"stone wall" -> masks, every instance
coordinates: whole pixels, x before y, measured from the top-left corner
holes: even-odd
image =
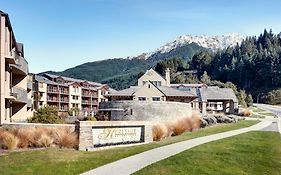
[[[72,131],[77,131],[76,126],[75,124],[49,124],[33,123],[3,123],[1,127],[11,129],[28,128],[46,127],[49,128],[68,128]]]
[[[79,124],[79,150],[89,151],[94,150],[96,150],[108,148],[119,146],[130,146],[138,144],[153,142],[152,127],[152,123],[148,122],[125,121],[80,121]],[[98,144],[99,140],[94,140],[93,133],[93,128],[100,128],[105,130],[115,128],[113,129],[127,127],[127,128],[134,127],[141,127],[143,128],[142,133],[143,139],[138,143],[132,143],[126,142],[122,144],[123,143],[120,144],[112,145],[113,140],[112,139],[108,139],[108,146],[96,147],[94,147],[94,144]],[[123,140],[122,138],[119,139]],[[119,135],[120,137],[120,132]]]
[[[161,102],[153,102],[131,101],[109,101],[107,102],[101,102],[99,107],[99,111],[110,112],[110,120],[116,121],[129,121],[127,120],[134,121],[163,121],[172,120],[176,118],[186,117],[190,115],[192,110],[191,107],[191,103],[169,102],[165,101]]]

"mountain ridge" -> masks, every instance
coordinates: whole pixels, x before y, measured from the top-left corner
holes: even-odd
[[[71,68],[69,68],[63,71],[57,72],[51,70],[42,73],[48,73],[82,79],[104,83],[108,84],[114,88],[118,89],[122,89],[134,84],[136,82],[132,80],[137,78],[138,73],[155,66],[158,62],[164,60],[169,59],[174,57],[178,57],[187,61],[193,57],[193,55],[202,51],[208,51],[213,52],[217,49],[224,49],[227,47],[236,45],[237,43],[240,44],[242,37],[238,35],[208,36],[198,36],[184,35],[177,37],[174,41],[168,42],[164,45],[151,52],[144,53],[134,57],[120,58],[114,58],[84,63]],[[125,83],[117,83],[113,81],[119,81]],[[193,42],[197,41],[198,43]]]

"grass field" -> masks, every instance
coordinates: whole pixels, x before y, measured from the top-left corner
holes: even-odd
[[[268,112],[267,111],[260,108],[254,107],[250,107],[251,110],[256,113],[264,112]]]
[[[93,152],[87,152],[65,149],[60,149],[54,148],[43,150],[30,151],[22,152],[15,152],[0,156],[0,174],[19,174],[23,175],[38,174],[42,174],[46,175],[51,174],[78,174],[86,171],[117,160],[123,158],[154,148],[177,142],[194,138],[208,135],[227,131],[247,127],[257,123],[259,121],[241,121],[235,124],[226,124],[218,125],[183,134],[179,136],[175,137],[168,138],[159,142],[155,142],[148,144],[130,147],[116,148],[112,149]]]
[[[172,174],[183,175],[199,175],[207,174],[214,175],[218,174],[237,175],[242,175],[246,174],[253,175],[263,174],[274,175],[281,175],[281,141],[280,134],[276,132],[267,132],[257,131],[255,132],[251,132],[209,143],[191,149],[151,165],[135,173],[135,175],[168,175]]]

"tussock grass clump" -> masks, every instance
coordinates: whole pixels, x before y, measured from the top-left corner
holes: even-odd
[[[2,133],[1,131],[0,138],[0,146],[4,149],[12,150],[16,148],[17,148],[17,147],[19,140],[18,138],[11,133],[7,131],[3,131]]]
[[[46,134],[42,134],[40,138],[40,139],[37,140],[37,145],[40,147],[48,147],[52,146],[52,145],[54,141],[54,139],[50,137],[50,136]]]
[[[181,118],[176,119],[175,121],[171,121],[164,123],[159,123],[153,126],[153,139],[154,141],[158,141],[170,136],[174,136],[179,135],[185,132],[192,131],[197,129],[200,128],[201,123],[201,119],[199,114],[197,113],[190,113],[187,117]]]
[[[153,140],[157,141],[161,140],[166,137],[167,137],[168,130],[166,129],[168,129],[166,125],[164,124],[158,124],[154,125],[152,129],[153,135]]]
[[[34,141],[34,129],[31,129],[21,128],[19,129],[15,129],[11,130],[11,133],[17,137],[19,139],[18,148],[24,148],[31,147],[33,145]]]
[[[192,121],[190,117],[188,117],[179,119],[175,122],[174,123],[174,128],[173,135],[179,135],[187,131],[191,131],[192,130],[191,126],[192,128],[191,124],[192,126]]]
[[[70,129],[64,128],[60,128],[62,129],[57,129],[55,132],[55,141],[54,141],[56,145],[57,145],[61,148],[77,148],[78,146],[78,137],[76,133],[71,131]]]
[[[252,116],[252,110],[246,109],[243,111],[243,115],[246,117],[248,117]]]
[[[21,128],[6,130],[0,129],[0,149],[6,149],[11,150],[17,148],[35,148],[46,147],[57,146],[61,148],[63,147],[66,148],[77,148],[78,146],[78,137],[76,133],[71,131],[69,128],[60,128],[54,129],[56,128],[40,127],[29,127],[25,128]]]

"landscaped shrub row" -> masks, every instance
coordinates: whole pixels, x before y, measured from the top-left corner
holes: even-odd
[[[153,127],[153,139],[154,141],[158,141],[163,139],[167,137],[179,135],[183,133],[188,131],[192,131],[196,129],[200,128],[201,121],[200,116],[196,113],[194,113],[190,115],[192,116],[183,117],[185,118],[180,118],[174,121],[167,121],[169,122],[155,124]]]
[[[24,128],[4,130],[5,129],[0,129],[0,149],[5,149],[10,150],[18,148],[36,148],[49,147],[56,146],[62,148],[62,147],[69,148],[77,148],[78,146],[78,137],[76,133],[67,128],[53,128],[39,127],[37,128]]]
[[[155,124],[153,127],[153,139],[154,141],[158,141],[163,139],[167,137],[179,135],[185,132],[189,132],[197,129],[207,127],[205,126],[213,125],[219,123],[235,123],[241,120],[245,120],[243,119],[245,118],[234,115],[226,115],[228,116],[220,115],[208,115],[201,118],[198,113],[192,113],[191,115],[184,118],[180,118],[174,121],[171,121],[163,123]]]

